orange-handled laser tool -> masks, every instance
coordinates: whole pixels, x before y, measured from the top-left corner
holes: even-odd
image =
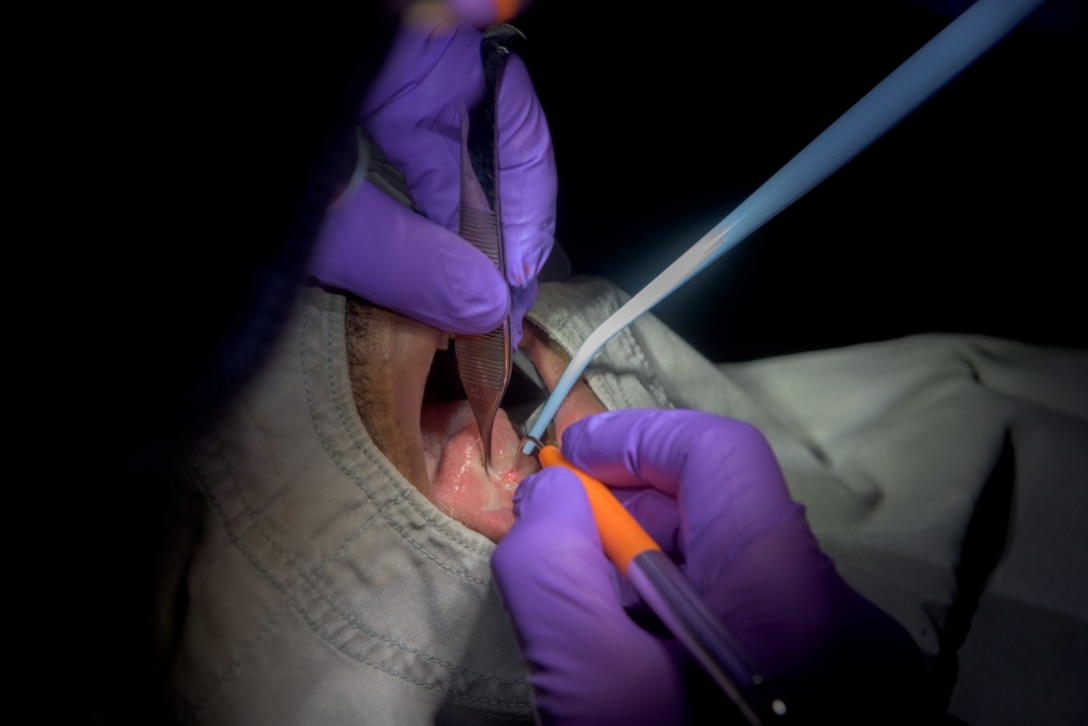
[[[560,466],[572,471],[580,480],[586,492],[606,555],[629,580],[638,593],[678,640],[682,642],[728,696],[750,724],[775,723],[787,715],[786,703],[773,695],[771,686],[718,618],[706,605],[692,584],[605,485],[567,461],[554,445],[540,447],[538,457],[543,467]]]

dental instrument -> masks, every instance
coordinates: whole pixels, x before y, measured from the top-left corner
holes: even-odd
[[[565,459],[555,446],[539,446],[538,458],[544,467],[559,466],[572,471],[581,481],[590,503],[606,556],[627,578],[646,603],[722,689],[750,724],[774,723],[788,714],[787,704],[774,693],[773,686],[713,612],[706,605],[698,592],[677,566],[645,531],[604,484],[579,469]]]
[[[1045,2],[1041,0],[978,0],[857,102],[681,256],[599,326],[588,337],[574,355],[522,442],[521,454],[530,455],[535,441],[541,439],[561,404],[594,355],[616,334],[844,165],[923,102]]]
[[[462,112],[462,125],[459,234],[473,244],[495,264],[505,279],[505,264],[501,223],[499,216],[495,119],[497,86],[502,67],[510,52],[507,46],[521,34],[510,26],[500,24],[485,32],[481,45],[485,94],[483,101],[471,114]],[[459,375],[481,437],[481,451],[485,469],[491,471],[491,443],[494,421],[512,374],[512,360],[510,319],[508,314],[496,329],[480,335],[459,335],[454,343]]]

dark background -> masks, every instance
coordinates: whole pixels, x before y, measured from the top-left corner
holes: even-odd
[[[964,332],[1003,336],[1046,345],[1088,345],[1081,217],[1085,204],[1085,42],[1083,2],[1048,4],[874,144],[653,310],[714,360],[739,360],[926,332]],[[674,17],[659,3],[649,13],[630,4],[538,2],[516,24],[529,38],[523,53],[551,125],[559,170],[558,236],[576,272],[607,276],[633,293],[713,226],[862,96],[955,17],[934,2],[843,2],[683,3]]]
[[[49,465],[27,488],[47,501],[16,510],[52,527],[64,554],[31,564],[40,581],[25,588],[36,619],[46,617],[61,642],[42,648],[49,667],[31,670],[74,691],[68,699],[89,723],[155,723],[161,677],[152,648],[156,554],[174,506],[163,472],[190,427],[213,413],[260,364],[279,329],[339,172],[338,139],[350,138],[358,100],[395,31],[380,3],[362,2],[337,9],[288,5],[230,15],[174,6],[115,17],[96,7],[46,23],[50,38],[37,46],[39,73],[15,73],[29,98],[18,106],[47,154],[22,186],[38,197],[12,273],[30,289],[11,335],[33,369],[29,414],[15,416],[21,431],[39,433],[32,459]],[[1063,0],[1051,17],[1019,29],[893,130],[654,310],[714,360],[738,360],[932,331],[985,333],[1051,345],[1088,346],[1082,261],[1085,149],[1083,1]],[[524,54],[551,123],[559,167],[558,236],[577,272],[608,276],[631,292],[645,284],[950,20],[921,1],[637,4],[539,0],[517,24],[529,38]],[[82,668],[75,682],[63,668],[74,662]]]

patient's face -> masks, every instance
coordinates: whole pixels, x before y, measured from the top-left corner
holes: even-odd
[[[487,471],[482,460],[479,431],[466,400],[451,400],[433,390],[432,364],[438,351],[450,348],[450,335],[384,309],[348,299],[346,326],[350,373],[357,410],[373,441],[403,476],[449,516],[497,542],[513,524],[512,497],[519,481],[540,467],[534,460],[517,456],[520,440],[504,411],[498,413],[492,433],[493,470]],[[550,390],[566,366],[566,358],[527,324],[522,345]],[[584,384],[578,385],[567,398],[554,420],[559,437],[571,422],[604,409]]]

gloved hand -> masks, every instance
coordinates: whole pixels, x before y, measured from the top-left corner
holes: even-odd
[[[347,290],[427,324],[455,333],[483,333],[495,328],[509,309],[518,341],[522,319],[536,297],[536,277],[554,246],[556,173],[549,128],[523,62],[515,55],[507,59],[496,101],[498,185],[507,274],[505,281],[487,257],[457,235],[459,201],[461,112],[482,100],[481,32],[470,25],[427,17],[406,17],[381,70],[369,89],[361,110],[361,123],[367,135],[406,177],[408,192],[422,215],[401,206],[369,183],[356,184],[328,212],[309,270],[321,283]]]
[[[827,716],[834,722],[868,719],[883,722],[910,710],[886,698],[913,686],[920,665],[918,651],[905,629],[843,582],[813,536],[800,505],[792,501],[774,455],[762,434],[747,424],[693,411],[626,410],[591,416],[571,426],[563,435],[563,454],[577,466],[610,485],[651,536],[682,564],[682,569],[747,652],[773,681],[794,716]],[[530,670],[536,709],[544,723],[685,723],[710,702],[719,708],[712,721],[720,723],[727,704],[678,643],[647,621],[631,588],[605,558],[584,490],[570,472],[554,466],[523,480],[515,496],[516,523],[494,552],[492,570]],[[874,703],[882,703],[879,713],[866,710]]]

